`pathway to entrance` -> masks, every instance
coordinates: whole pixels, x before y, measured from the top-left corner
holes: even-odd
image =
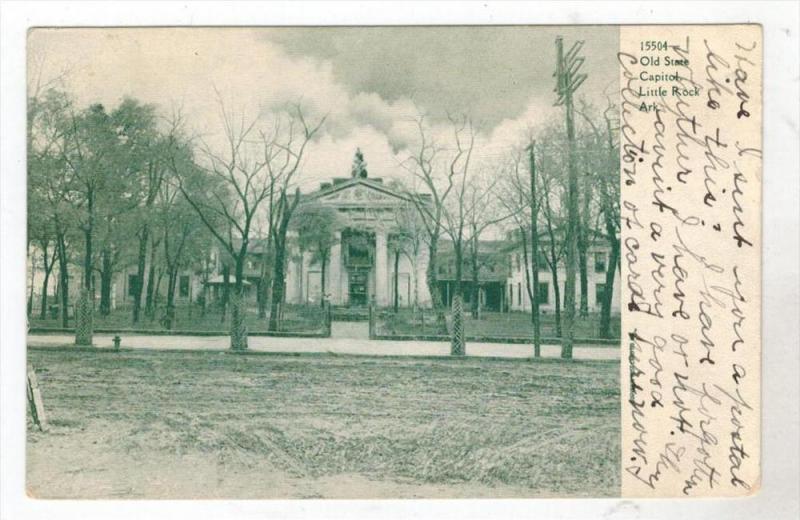
[[[331,338],[345,338],[365,340],[369,340],[369,323],[366,321],[333,321],[331,324]]]

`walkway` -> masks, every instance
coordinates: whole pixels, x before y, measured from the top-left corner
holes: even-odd
[[[369,323],[365,321],[333,321],[331,324],[331,335],[332,339],[346,338],[368,340],[369,338]]]
[[[386,341],[370,340],[365,337],[344,337],[349,334],[355,336],[363,333],[358,326],[352,328],[349,324],[366,325],[358,322],[334,322],[333,338],[306,338],[248,337],[249,349],[256,352],[289,353],[318,353],[405,356],[449,356],[449,343],[425,341]],[[129,334],[122,337],[122,348],[165,350],[226,350],[229,346],[229,338],[225,336],[154,336]],[[467,356],[520,358],[531,357],[532,345],[484,343],[467,343]],[[575,346],[573,353],[575,359],[594,360],[617,360],[620,356],[620,349],[615,347]],[[74,343],[74,335],[54,334],[34,334],[28,336],[28,346],[69,346]],[[95,334],[94,345],[101,348],[113,348],[112,334]],[[542,345],[542,357],[555,358],[560,357],[560,347],[556,345]]]

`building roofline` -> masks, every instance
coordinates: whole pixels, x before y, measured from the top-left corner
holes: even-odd
[[[325,189],[310,193],[304,197],[308,201],[316,200],[323,197],[352,187],[358,185],[404,201],[414,203],[413,199],[406,195],[397,192],[386,187],[382,184],[363,178],[354,178],[337,184]]]

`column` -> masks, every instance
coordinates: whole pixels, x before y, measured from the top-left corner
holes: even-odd
[[[287,250],[287,256],[289,256],[289,260],[286,264],[285,277],[285,285],[286,285],[284,297],[286,302],[291,303],[296,303],[295,299],[296,297],[296,269],[295,262],[291,258],[291,254],[290,250]]]
[[[377,305],[382,306],[388,305],[388,268],[387,237],[385,231],[376,231],[375,275],[375,295]]]
[[[331,248],[329,259],[329,264],[326,284],[327,282],[328,288],[324,290],[330,295],[330,300],[332,304],[338,305],[342,305],[341,270],[341,232],[336,232],[334,244]]]
[[[309,279],[309,275],[311,268],[311,254],[305,251],[301,253],[301,267],[302,265],[300,280],[300,293],[301,303],[305,304],[309,303],[309,298],[314,296],[310,294]]]

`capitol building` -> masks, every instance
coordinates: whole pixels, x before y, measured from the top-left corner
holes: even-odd
[[[401,253],[391,246],[402,232],[403,217],[416,210],[408,195],[397,191],[384,184],[381,179],[371,179],[365,175],[348,178],[337,178],[320,186],[319,190],[305,196],[303,204],[313,203],[332,207],[337,212],[341,229],[337,231],[325,271],[325,287],[322,287],[322,266],[312,260],[312,254],[308,252],[293,254],[287,270],[286,303],[303,303],[317,301],[325,295],[334,306],[364,306],[371,302],[379,306],[387,306],[394,302],[396,285],[399,306],[430,306],[431,299],[424,276],[428,265],[427,247],[418,247],[416,253],[406,246]],[[424,194],[420,199],[424,204]]]

